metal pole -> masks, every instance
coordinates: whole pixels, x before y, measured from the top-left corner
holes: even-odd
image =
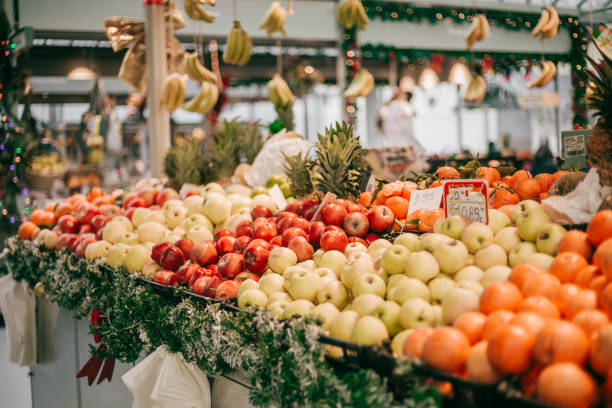
[[[153,177],[162,177],[164,173],[163,161],[166,152],[170,147],[170,133],[169,114],[160,104],[162,88],[167,75],[166,58],[166,32],[165,28],[163,0],[144,0],[145,16],[147,81],[147,104],[149,111],[148,132],[151,172]]]

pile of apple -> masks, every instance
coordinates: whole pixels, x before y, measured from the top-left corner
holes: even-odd
[[[515,206],[510,216],[498,210],[489,210],[489,224],[469,223],[458,215],[437,221],[434,233],[420,235],[402,233],[392,243],[384,239],[368,240],[354,239],[349,243],[333,225],[324,228],[337,241],[330,245],[321,237],[321,248],[314,252],[306,242],[306,235],[298,233],[298,238],[285,237],[294,229],[285,229],[280,246],[270,250],[268,261],[269,269],[258,279],[251,277],[242,282],[238,291],[238,304],[240,308],[264,307],[277,318],[288,318],[296,315],[317,317],[332,336],[366,345],[374,344],[395,336],[394,347],[399,353],[406,335],[414,328],[425,326],[438,326],[451,324],[459,314],[478,309],[480,296],[486,287],[494,282],[506,280],[515,266],[525,263],[534,263],[548,270],[565,231],[560,225],[553,224],[537,202],[525,201]],[[362,227],[370,220],[375,221],[372,209],[356,222],[344,226],[346,219],[357,218],[358,210],[343,214],[334,207],[339,205],[332,203],[322,209],[323,219],[335,224],[342,218],[343,227],[358,225],[363,229],[360,234],[365,235],[369,227]],[[335,219],[324,211],[330,206],[343,217]],[[383,216],[386,212],[383,207],[378,213]],[[309,231],[316,225],[316,221],[310,224]]]

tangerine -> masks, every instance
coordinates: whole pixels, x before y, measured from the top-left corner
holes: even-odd
[[[612,210],[601,210],[592,218],[587,227],[587,232],[590,243],[596,247],[604,241],[612,237]]]
[[[504,281],[498,281],[492,283],[486,287],[481,296],[480,301],[480,311],[487,314],[499,310],[503,310],[516,311],[519,307],[523,298],[519,289],[512,282]]]
[[[469,354],[470,346],[467,336],[461,331],[453,327],[442,327],[436,329],[427,339],[424,344],[422,354],[422,358],[425,362],[433,367],[446,372],[454,373],[463,367]]]
[[[554,257],[549,270],[549,272],[557,277],[563,283],[574,282],[579,271],[589,264],[583,256],[575,252],[562,252]]]
[[[566,408],[585,408],[591,406],[595,398],[596,389],[594,380],[587,372],[577,365],[572,363],[559,363],[548,366],[544,369],[539,376],[537,382],[537,395],[540,400],[554,406]]]
[[[580,365],[584,364],[587,358],[589,350],[589,340],[583,330],[578,326],[568,321],[551,319],[538,333],[535,339],[533,351],[533,358],[539,365],[546,366],[554,363],[565,362],[572,362]]]
[[[588,239],[587,233],[582,231],[573,229],[567,232],[560,241],[557,250],[558,253],[567,252],[574,252],[579,254],[583,256],[586,260],[590,260],[592,255],[593,249]]]
[[[472,311],[461,314],[454,320],[453,326],[462,331],[467,337],[470,342],[470,344],[474,344],[480,341],[482,337],[482,334],[487,318],[483,313]]]
[[[510,374],[520,374],[526,372],[531,365],[533,347],[535,339],[534,335],[519,325],[511,324],[506,324],[495,331],[489,339],[488,346],[487,355],[492,366],[503,373]]]

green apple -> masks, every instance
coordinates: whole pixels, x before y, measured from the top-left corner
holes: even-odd
[[[478,267],[473,265],[469,265],[461,269],[458,273],[454,275],[454,282],[460,282],[464,280],[469,280],[479,282],[482,278],[484,274],[484,271]]]
[[[393,245],[386,249],[382,256],[381,261],[381,265],[387,275],[402,274],[405,270],[405,262],[411,252],[405,247],[401,245]]]
[[[109,249],[106,259],[108,265],[113,268],[117,268],[122,265],[125,258],[130,247],[125,244],[118,243],[113,245]]]
[[[211,222],[204,215],[200,214],[191,214],[182,221],[180,226],[187,232],[195,225],[202,225],[206,227],[210,230],[212,230],[213,226]],[[250,220],[250,215],[249,218]]]
[[[379,296],[372,293],[364,293],[354,298],[351,304],[351,309],[356,312],[361,316],[370,315],[380,304],[384,302],[383,298]]]
[[[85,259],[90,260],[106,257],[112,245],[111,243],[103,240],[99,240],[88,245],[85,251]],[[41,233],[46,233],[50,230],[42,230]],[[125,232],[131,234],[133,233]]]
[[[350,340],[354,328],[357,322],[360,318],[360,315],[356,312],[351,310],[347,310],[339,313],[333,320],[330,326],[330,335],[335,338],[346,341]]]
[[[310,271],[315,271],[313,270],[317,268],[317,265],[311,260],[306,260],[297,264],[297,266],[299,266]]]
[[[126,231],[119,235],[118,243],[123,243],[127,245],[135,245],[139,244],[139,240],[137,234],[133,232]]]
[[[373,262],[373,259],[371,255],[366,252],[353,252],[348,256],[347,260],[349,264],[353,262],[354,260],[359,259],[365,259],[370,261]]]
[[[303,317],[309,315],[315,307],[313,303],[305,299],[297,299],[288,304],[284,311],[283,318],[290,318],[296,315]]]
[[[509,265],[512,267],[525,263],[529,257],[537,252],[537,248],[534,243],[528,242],[522,242],[510,250],[508,254],[509,261]]]
[[[130,273],[140,272],[145,264],[150,261],[150,251],[145,247],[141,245],[134,245],[128,250],[124,260],[123,259],[123,264]]]
[[[231,204],[231,215],[239,213],[243,208],[250,212],[250,208],[251,200],[250,198],[243,195],[232,193],[234,194],[228,194],[227,197]]]
[[[345,249],[344,254],[348,259],[352,253],[363,252],[363,253],[367,253],[367,247],[361,243],[359,242],[352,242],[354,243],[349,243]]]
[[[317,292],[321,286],[321,282],[319,276],[312,272],[304,269],[292,273],[289,284],[289,293],[293,299],[303,299],[313,302]]]
[[[443,317],[443,313],[441,305],[431,305],[432,310],[434,315],[434,319],[433,326],[435,327],[439,327],[444,325]]]
[[[289,292],[289,286],[291,278],[293,274],[299,271],[309,271],[304,268],[296,265],[294,266],[289,267],[284,271],[283,275],[284,281],[283,287],[285,291]]]
[[[415,298],[421,298],[429,302],[431,297],[430,289],[421,281],[415,278],[408,278],[408,279],[399,283],[389,292],[388,299],[394,301],[399,304],[401,304],[408,299]]]
[[[409,330],[404,330],[396,334],[393,338],[391,343],[391,347],[392,353],[395,358],[399,358],[403,356],[403,347],[406,340],[412,331],[411,329]]]
[[[288,267],[296,265],[297,261],[297,257],[294,251],[293,251],[288,248],[278,246],[272,249],[269,254],[268,261],[268,265],[270,269],[277,273],[282,275],[283,273]]]
[[[517,227],[521,238],[526,241],[535,242],[538,235],[539,230],[546,224],[550,222],[550,219],[546,213],[542,210],[530,212],[521,217],[517,223]]]
[[[334,320],[340,313],[336,306],[331,303],[322,303],[315,307],[309,315],[322,321],[321,326],[323,329],[328,330],[331,326],[331,324]]]
[[[484,291],[484,287],[478,282],[469,280],[465,280],[460,282],[459,283],[458,281],[457,286],[471,291],[475,293],[480,297],[483,291]]]
[[[461,241],[455,240],[450,240],[439,245],[433,250],[433,255],[439,264],[440,272],[451,275],[456,273],[468,264],[467,262],[469,255],[467,248]]]
[[[318,267],[322,256],[325,252],[324,250],[319,248],[315,251],[314,251],[312,259],[315,263]]]
[[[200,195],[192,195],[184,199],[183,205],[187,211],[186,216],[189,216],[193,214],[199,214],[202,212],[204,201],[204,197]]]
[[[456,282],[446,276],[442,275],[431,280],[428,284],[428,288],[430,291],[431,296],[431,300],[430,300],[432,304],[440,304],[448,291],[452,288],[456,286]]]
[[[316,268],[312,271],[316,274],[317,274],[322,281],[327,281],[329,280],[336,281],[338,280],[336,275],[331,269],[327,268]]]
[[[488,209],[488,220],[489,218],[488,224],[491,228],[495,236],[500,230],[511,225],[512,223],[511,219],[503,212],[499,210],[495,209]]]
[[[213,224],[220,224],[230,217],[231,211],[231,203],[223,194],[215,192],[206,193],[204,204],[202,210],[202,214],[208,218]]]
[[[270,273],[261,277],[258,283],[259,283],[260,289],[269,297],[272,293],[279,292],[284,292],[283,288],[284,280],[283,276],[276,273]]]
[[[260,284],[256,281],[250,278],[245,280],[240,284],[237,294],[238,299],[239,298],[241,294],[245,291],[249,289],[258,289],[260,288]]]
[[[378,306],[371,314],[371,315],[380,319],[385,325],[390,335],[393,336],[401,330],[402,328],[399,322],[400,311],[401,307],[397,303],[390,301],[385,301]]]
[[[387,292],[399,283],[404,280],[408,279],[408,277],[402,274],[398,274],[396,275],[392,275],[388,278],[387,285]]]
[[[512,270],[512,269],[506,266],[501,265],[497,265],[491,267],[486,270],[480,282],[485,288],[493,282],[507,280]]]
[[[376,344],[380,344],[390,336],[384,324],[381,320],[371,316],[362,316],[355,325],[351,337],[351,341],[367,346]]]
[[[152,261],[146,263],[143,267],[141,271],[142,274],[147,276],[154,277],[155,274],[160,270],[161,270],[161,266],[156,262],[152,260]]]
[[[145,221],[146,217],[148,216],[151,211],[149,208],[141,207],[137,208],[136,209],[132,215],[132,219],[131,220],[134,227],[136,228]]]
[[[444,218],[440,218],[435,221],[433,227],[433,232],[436,233],[442,233],[442,225],[444,221]]]
[[[427,233],[420,236],[422,250],[432,252],[436,246],[444,242],[451,240],[452,238],[442,234],[436,233]]]
[[[259,205],[263,205],[263,206],[268,208],[273,212],[271,213],[275,213],[279,210],[278,209],[275,202],[270,195],[266,194],[260,194],[252,198],[252,201],[250,206],[251,210],[257,206]]]
[[[110,221],[113,222],[118,222],[124,225],[124,226],[127,231],[133,231],[133,226],[130,220],[130,219],[125,216],[121,215],[122,216],[116,216]]]
[[[202,193],[205,197],[206,196],[210,193],[217,193],[222,195],[226,194],[223,188],[219,183],[215,182],[211,182],[205,185]]]
[[[440,272],[440,267],[435,257],[427,251],[420,251],[416,252],[410,253],[406,260],[405,265],[406,276],[408,277],[417,279],[424,283],[425,283],[437,276]]]
[[[541,210],[540,204],[532,200],[524,200],[515,205],[512,212],[511,216],[513,223],[517,224],[521,218],[527,214],[532,212]]]
[[[203,225],[193,225],[189,230],[187,234],[187,238],[191,239],[196,245],[199,243],[206,241],[210,241],[214,238],[213,234],[210,229]]]
[[[400,310],[399,321],[402,327],[406,329],[414,329],[420,327],[432,327],[435,319],[434,313],[430,304],[424,300],[419,298],[412,298],[414,299],[409,299],[403,302]]]
[[[345,266],[342,270],[340,275],[340,279],[346,287],[351,288],[356,278],[361,275],[366,274],[375,274],[374,264],[370,261],[365,259],[355,259],[352,263]]]
[[[392,246],[391,242],[388,241],[384,239],[378,239],[371,243],[367,249],[367,251],[374,259],[374,253],[376,253],[381,250],[386,249]]]
[[[165,202],[162,206],[162,211],[166,212],[167,211],[173,208],[180,207],[184,206],[183,205],[183,201],[180,199],[172,199],[165,201]]]
[[[339,280],[341,272],[347,263],[347,258],[342,252],[334,250],[330,250],[323,253],[317,263],[317,267],[325,267],[333,270]]]
[[[448,291],[441,304],[442,310],[442,315],[444,323],[449,325],[452,324],[457,317],[462,314],[469,311],[479,311],[479,296],[473,292],[460,287],[455,287]]]
[[[505,250],[500,245],[494,244],[490,244],[476,252],[474,259],[475,266],[479,267],[480,269],[485,270],[492,266],[499,265],[508,265],[508,258]]]
[[[103,228],[102,233],[102,239],[113,244],[118,243],[121,236],[124,232],[129,232],[129,231],[122,222],[109,221]],[[164,227],[158,224],[163,231]]]
[[[268,296],[268,300],[266,304],[266,308],[267,307],[273,303],[279,301],[283,301],[289,303],[294,300],[285,292],[275,292]]]
[[[422,244],[420,240],[418,235],[411,233],[403,233],[396,237],[393,243],[395,245],[401,245],[407,248],[410,252],[414,252],[422,250]]]
[[[562,226],[555,223],[547,223],[540,228],[537,235],[536,242],[536,246],[539,252],[544,253],[550,255],[555,255],[560,241],[566,233],[566,230]]]
[[[166,225],[170,230],[180,225],[182,221],[183,221],[187,214],[187,209],[181,205],[181,206],[172,207],[164,212],[166,219]]]
[[[457,215],[453,215],[443,220],[440,226],[440,232],[445,235],[454,239],[459,239],[467,225],[467,224],[463,217]]]
[[[262,290],[254,288],[252,288],[244,291],[238,298],[238,307],[242,309],[255,308],[264,307],[266,304],[268,299],[266,294]]]
[[[331,281],[327,280],[329,281],[324,281],[322,287],[318,290],[316,295],[317,303],[321,304],[322,303],[328,302],[333,304],[339,309],[343,308],[347,303],[348,301],[348,292],[346,287],[339,281]]]
[[[495,234],[494,243],[501,246],[504,250],[508,253],[515,247],[522,242],[522,241],[518,232],[518,228],[511,226],[502,229]]]
[[[383,279],[375,274],[369,273],[360,275],[355,279],[351,288],[351,292],[354,297],[358,296],[365,293],[372,293],[381,297],[381,298],[385,296],[386,285]]]
[[[532,263],[541,266],[545,271],[549,271],[551,265],[554,259],[553,257],[547,254],[541,253],[536,253],[529,256],[526,261],[528,263]]]
[[[166,219],[164,211],[160,210],[153,210],[148,213],[145,217],[143,221],[139,224],[139,227],[142,223],[147,222],[155,222],[164,225],[166,225]]]
[[[470,253],[475,254],[477,251],[493,242],[494,238],[493,232],[491,228],[487,225],[480,223],[472,223],[467,226],[463,232],[461,237],[461,241],[465,244],[467,248]]]

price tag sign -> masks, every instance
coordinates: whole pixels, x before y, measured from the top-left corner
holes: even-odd
[[[487,185],[486,181],[480,180],[453,180],[444,182],[443,189],[444,189],[443,196],[444,200],[445,216],[459,215],[472,221],[488,224],[488,212]]]
[[[277,184],[274,184],[273,187],[268,190],[268,194],[272,199],[275,203],[279,211],[281,211],[285,209],[287,205],[286,199]]]
[[[430,210],[434,210],[439,209],[442,200],[443,192],[443,187],[436,187],[423,190],[415,190],[411,192],[409,206],[408,215],[418,209]]]
[[[575,167],[582,169],[588,168],[586,150],[588,138],[591,132],[591,129],[583,129],[579,130],[565,131],[561,132],[562,142],[562,157],[564,161],[561,169],[567,169]]]

